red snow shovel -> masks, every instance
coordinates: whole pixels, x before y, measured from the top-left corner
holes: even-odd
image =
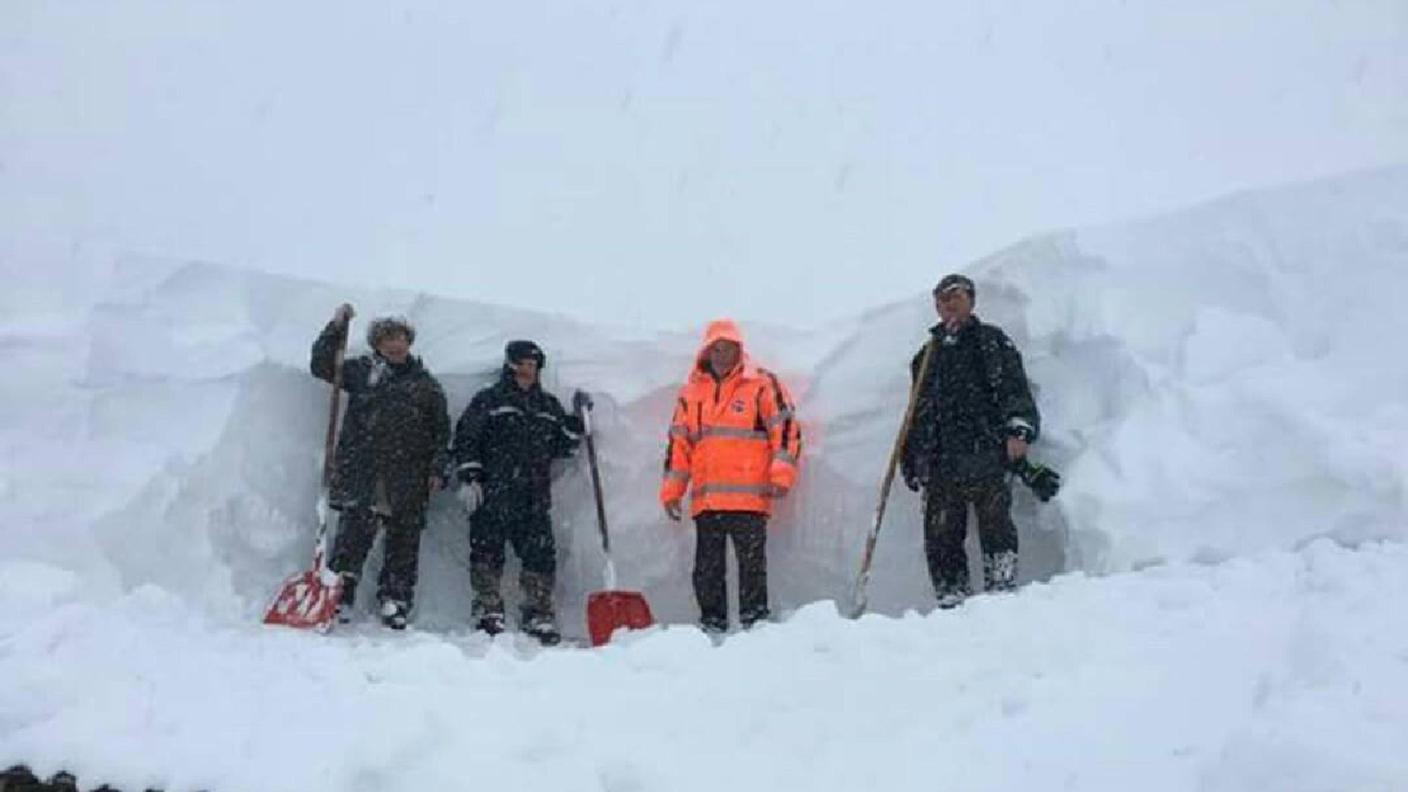
[[[340,341],[334,355],[334,372],[329,420],[325,440],[325,452],[322,481],[316,509],[319,522],[312,569],[288,577],[264,617],[264,623],[282,625],[295,628],[326,631],[333,625],[342,594],[342,577],[325,566],[326,539],[330,514],[329,495],[333,466],[347,332],[345,323]]]
[[[599,470],[590,418],[591,402],[588,398],[573,398],[583,418],[585,439],[596,505],[598,523],[606,562],[605,571],[606,590],[590,593],[587,603],[587,623],[592,646],[600,646],[608,643],[614,631],[619,628],[644,629],[654,625],[654,619],[644,595],[639,591],[616,590],[616,574],[610,554],[610,542]]]

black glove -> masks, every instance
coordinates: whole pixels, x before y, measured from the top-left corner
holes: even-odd
[[[925,483],[923,478],[915,467],[909,464],[901,464],[901,475],[906,486],[913,492],[919,492]]]
[[[1018,476],[1032,491],[1037,498],[1043,502],[1048,501],[1058,493],[1061,482],[1061,476],[1052,469],[1029,460],[1024,457],[1012,462],[1012,469]]]
[[[564,428],[569,432],[575,435],[582,435],[585,431],[585,424],[580,414],[569,414],[564,416],[563,421]]]
[[[580,413],[584,410],[590,410],[594,408],[594,403],[590,395],[586,392],[582,390],[576,390],[572,397],[572,403],[574,412]]]
[[[333,316],[332,323],[338,326],[345,331],[350,321],[355,315],[355,310],[350,303],[343,303],[336,308]]]

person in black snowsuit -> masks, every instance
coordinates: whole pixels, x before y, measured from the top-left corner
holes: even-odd
[[[373,321],[366,335],[371,352],[343,361],[342,386],[349,396],[337,447],[328,505],[341,513],[329,567],[345,578],[339,617],[345,621],[351,612],[357,582],[379,528],[385,528],[384,561],[377,584],[381,619],[395,629],[405,628],[414,601],[420,539],[429,495],[441,487],[449,437],[449,417],[444,391],[420,360],[408,353],[415,336],[414,328],[402,317],[386,317]],[[343,304],[311,347],[311,374],[330,383],[334,380],[335,352],[343,346],[353,308]]]
[[[559,639],[553,603],[556,567],[556,548],[550,517],[552,460],[570,456],[580,442],[583,425],[579,415],[566,415],[558,399],[542,389],[539,378],[546,361],[543,351],[532,341],[510,341],[505,350],[505,362],[498,382],[477,392],[456,423],[452,455],[460,485],[458,494],[470,515],[470,575],[473,594],[472,616],[477,628],[494,635],[504,629],[504,602],[499,588],[508,544],[520,559],[521,629],[548,644]],[[588,401],[579,391],[574,407]]]
[[[919,387],[914,413],[903,444],[902,475],[910,490],[924,490],[925,551],[931,578],[940,607],[956,607],[971,593],[967,561],[963,547],[970,503],[976,512],[983,563],[985,589],[992,591],[1011,590],[1016,583],[1019,538],[1010,514],[1011,495],[1006,472],[1023,458],[1040,431],[1040,417],[1025,373],[1020,352],[1001,328],[982,322],[972,311],[977,292],[971,279],[954,273],[943,278],[932,292],[941,321],[930,329],[930,340],[911,360],[911,378],[918,378],[926,352],[933,350],[927,373]]]

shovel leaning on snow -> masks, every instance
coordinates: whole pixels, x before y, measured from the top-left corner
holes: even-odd
[[[605,590],[590,593],[587,603],[587,626],[593,647],[607,644],[616,628],[643,629],[654,625],[653,615],[641,591],[616,590],[616,575],[610,552],[610,543],[600,475],[591,422],[591,399],[580,393],[574,400],[574,407],[578,408],[583,421],[585,441],[596,505],[598,525],[605,559]]]
[[[264,618],[264,623],[282,625],[302,629],[328,630],[333,623],[343,593],[341,576],[327,568],[325,562],[328,525],[330,516],[329,495],[332,476],[348,326],[344,323],[342,334],[334,354],[334,369],[329,418],[325,439],[325,453],[321,486],[316,508],[319,523],[311,569],[291,576],[285,580]]]

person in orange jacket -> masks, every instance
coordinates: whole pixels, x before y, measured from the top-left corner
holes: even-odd
[[[696,525],[696,547],[693,583],[704,630],[720,634],[728,629],[726,570],[726,543],[731,536],[739,568],[739,616],[745,628],[769,616],[766,563],[766,525],[773,499],[785,496],[796,482],[801,446],[800,432],[790,394],[774,374],[753,364],[744,351],[742,335],[734,321],[720,320],[710,323],[686,384],[680,390],[672,419],[659,498],[667,515],[676,522],[682,518],[681,499],[690,490],[691,513]]]

